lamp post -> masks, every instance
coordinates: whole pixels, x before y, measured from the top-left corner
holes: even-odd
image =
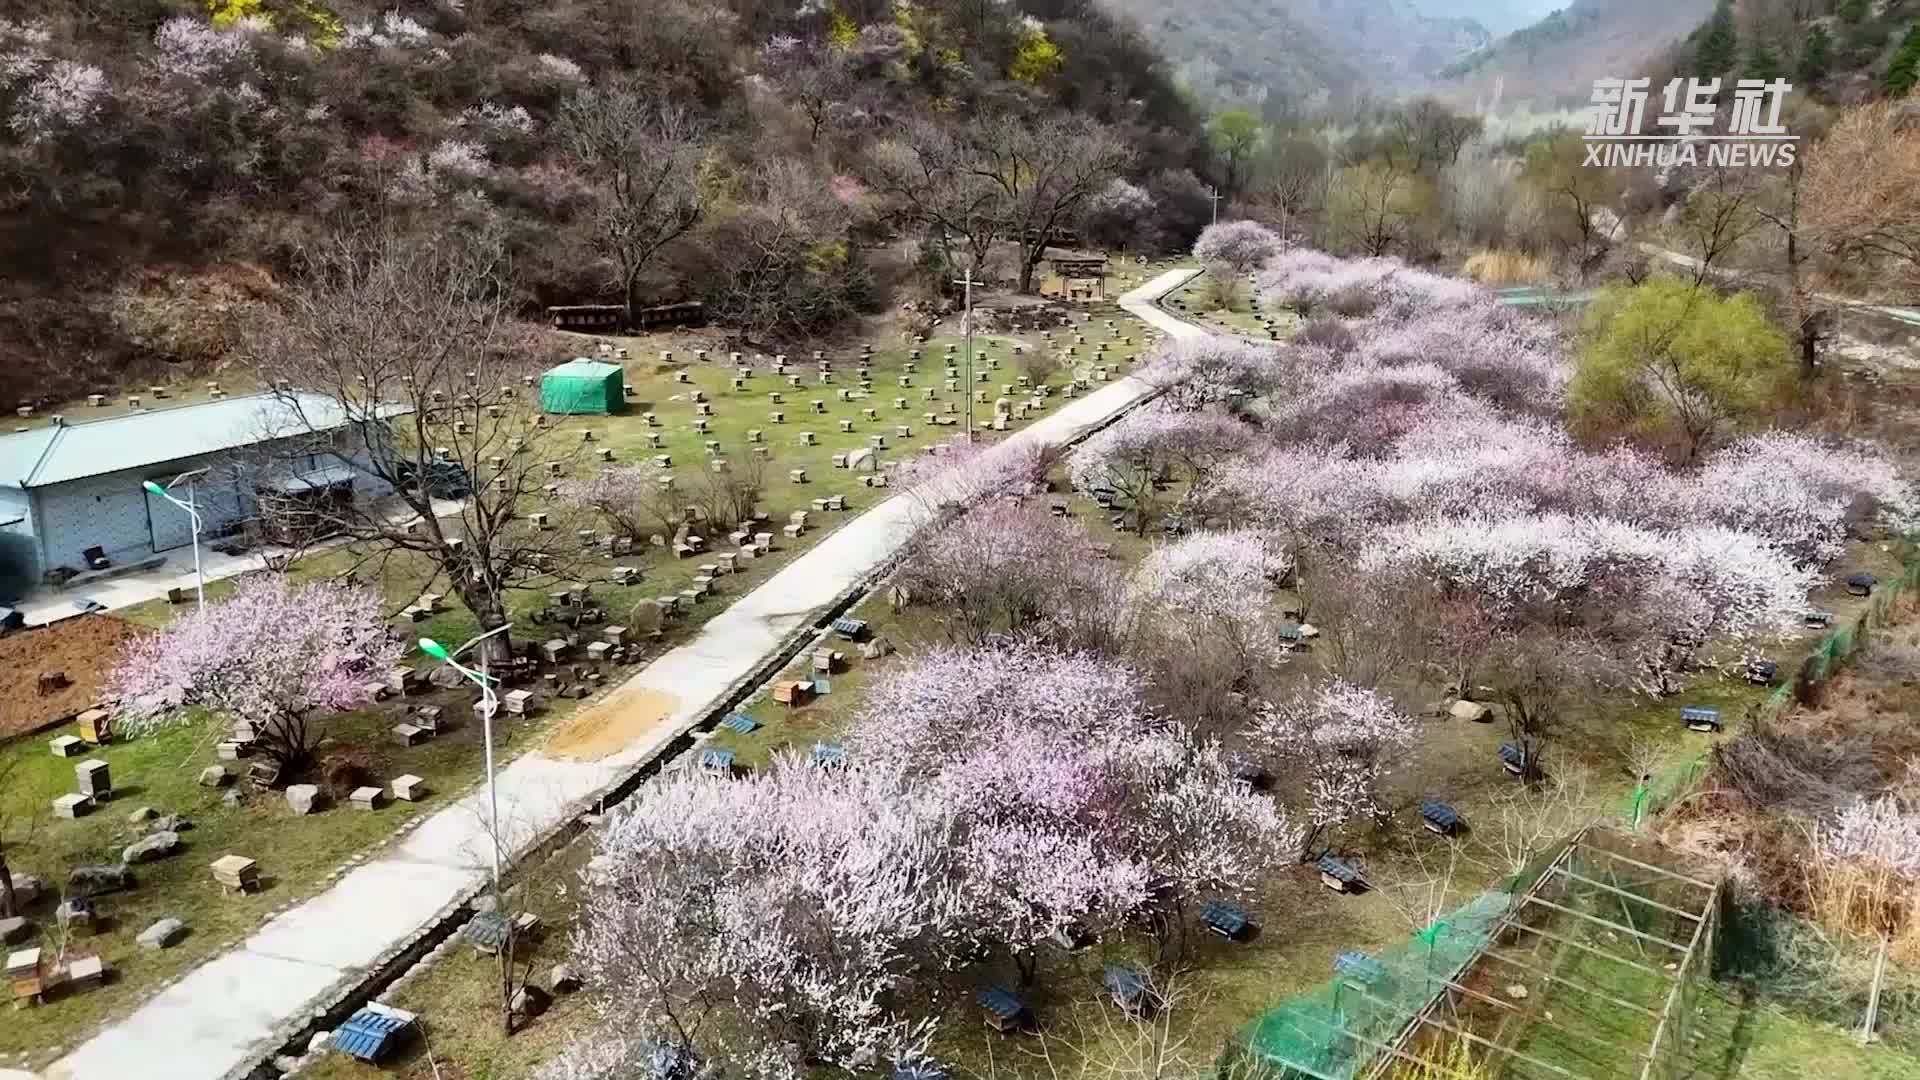
[[[177,476],[164,487],[151,480],[143,481],[143,489],[148,493],[162,498],[183,510],[189,515],[192,527],[192,543],[196,581],[196,614],[204,609],[204,580],[199,543],[202,521],[195,504],[193,482],[194,478],[208,472],[207,467],[183,473]],[[170,494],[170,489],[183,481],[187,483],[187,498],[184,502]]]
[[[492,847],[493,882],[496,893],[500,886],[501,870],[500,831],[499,827],[493,751],[492,720],[499,704],[494,686],[498,680],[486,673],[486,653],[482,652],[481,669],[477,671],[460,664],[453,657],[486,639],[510,629],[511,624],[507,623],[476,637],[452,652],[431,638],[420,638],[418,644],[424,653],[447,664],[480,687],[482,698],[480,710],[482,715],[485,767],[489,807],[489,823]]]
[[[969,267],[963,274],[963,278],[952,283],[964,285],[963,318],[965,359],[964,375],[966,440],[970,445],[974,440],[973,403],[974,399],[973,364],[973,324],[971,318],[971,289],[975,283]]]

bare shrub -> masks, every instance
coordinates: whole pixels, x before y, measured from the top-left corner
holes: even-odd
[[[1307,321],[1296,334],[1294,340],[1296,344],[1312,346],[1325,349],[1336,357],[1348,356],[1358,348],[1357,339],[1340,319],[1327,316],[1320,316]]]

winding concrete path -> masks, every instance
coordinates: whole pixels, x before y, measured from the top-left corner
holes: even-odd
[[[45,1072],[49,1080],[118,1080],[147,1076],[178,1080],[213,1080],[244,1069],[282,1043],[289,1029],[331,1004],[415,937],[466,902],[484,884],[489,857],[484,791],[476,791],[441,810],[315,897],[274,918],[240,945],[191,971],[128,1016],[105,1027]],[[597,799],[694,726],[832,603],[862,583],[897,552],[919,507],[910,497],[894,496],[850,522],[708,622],[693,640],[662,655],[601,701],[578,713],[550,736],[547,749],[528,752],[501,770],[498,784],[502,830],[515,850],[593,808]],[[1129,376],[1076,400],[1010,438],[1009,443],[1067,443],[1100,426],[1152,393],[1148,385]],[[1206,333],[1161,311],[1154,302],[1183,283],[1196,271],[1171,271],[1120,298],[1121,306],[1172,337],[1200,337]],[[562,750],[567,746],[596,746],[594,753]]]

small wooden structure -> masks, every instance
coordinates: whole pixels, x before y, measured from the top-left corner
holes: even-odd
[[[1337,954],[1333,964],[1333,972],[1339,978],[1365,986],[1375,986],[1385,981],[1389,972],[1381,962],[1368,954],[1355,950],[1347,950]]]
[[[1778,674],[1778,666],[1775,661],[1757,658],[1746,661],[1744,668],[1744,676],[1747,682],[1755,685],[1770,686],[1776,681]]]
[[[1144,972],[1138,967],[1128,964],[1113,964],[1105,966],[1102,976],[1102,986],[1116,1006],[1129,1016],[1143,1017],[1152,1012],[1157,1003]]]
[[[1249,915],[1242,907],[1220,900],[1213,900],[1205,903],[1200,912],[1200,919],[1208,930],[1231,941],[1240,941],[1254,928]]]
[[[721,749],[705,749],[699,756],[698,763],[701,770],[708,773],[721,776],[730,776],[734,767],[735,755],[733,751]]]
[[[1433,798],[1423,798],[1419,805],[1419,811],[1425,828],[1438,835],[1451,836],[1458,832],[1464,823],[1462,818],[1452,806]]]
[[[812,698],[812,686],[810,682],[797,680],[787,680],[776,683],[773,690],[773,697],[776,702],[794,708],[805,706]]]
[[[1095,301],[1106,299],[1105,278],[1107,271],[1107,258],[1103,255],[1060,252],[1050,256],[1048,260],[1050,271],[1060,279],[1061,296],[1070,301],[1078,300]]]
[[[723,719],[718,726],[742,735],[749,734],[758,729],[761,725],[753,719],[741,713],[732,713]]]
[[[848,754],[844,746],[838,743],[818,742],[814,746],[811,753],[811,760],[815,765],[826,766],[836,766],[843,765],[847,762]]]
[[[835,620],[830,626],[836,635],[844,640],[858,642],[864,640],[868,632],[868,625],[866,621],[850,617],[843,617]]]
[[[1862,597],[1869,596],[1877,584],[1877,578],[1872,573],[1861,572],[1852,575],[1847,578],[1845,583],[1849,594]]]
[[[1518,743],[1508,742],[1502,744],[1498,752],[1505,771],[1514,776],[1524,776],[1531,771],[1533,763],[1531,756]]]
[[[1031,1019],[1029,1009],[1023,1000],[1006,988],[996,986],[980,992],[977,997],[977,1001],[984,1014],[987,1026],[1003,1034],[1017,1032],[1027,1027]]]
[[[1681,720],[1690,731],[1712,733],[1721,731],[1723,726],[1718,709],[1695,706],[1680,709]]]
[[[1366,891],[1367,884],[1364,878],[1356,868],[1345,862],[1330,856],[1321,856],[1316,865],[1322,885],[1336,893],[1355,894]]]
[[[42,955],[40,947],[33,947],[9,953],[6,960],[6,974],[15,1002],[30,1003],[39,1000],[51,984],[42,971]]]
[[[94,708],[81,712],[76,719],[80,738],[86,742],[96,746],[105,744],[110,741],[112,733],[112,715],[108,709]]]
[[[332,1042],[334,1048],[358,1060],[377,1064],[393,1050],[417,1018],[413,1013],[375,1002],[371,1003],[357,1011],[333,1033]]]
[[[210,866],[214,878],[222,887],[224,892],[252,892],[258,888],[258,866],[255,860],[243,856],[230,854],[214,861]]]

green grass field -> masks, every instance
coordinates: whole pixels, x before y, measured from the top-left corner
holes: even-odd
[[[1251,286],[1242,282],[1234,284],[1230,293],[1225,296],[1210,270],[1197,276],[1167,298],[1166,306],[1177,314],[1217,332],[1263,340],[1273,340],[1271,331],[1278,330],[1281,338],[1287,337],[1300,322],[1292,313],[1262,306]],[[1272,322],[1262,322],[1263,316]]]

